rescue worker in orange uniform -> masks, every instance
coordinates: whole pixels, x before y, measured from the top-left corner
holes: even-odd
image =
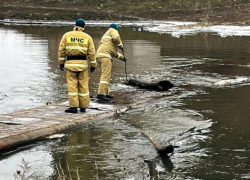
[[[62,38],[59,47],[58,58],[60,68],[62,71],[66,68],[66,76],[68,88],[69,106],[71,107],[65,110],[66,113],[78,113],[77,107],[80,107],[80,112],[85,112],[87,107],[89,107],[90,100],[89,93],[89,85],[88,64],[90,64],[90,72],[94,72],[97,66],[95,54],[95,49],[92,37],[84,32],[85,22],[83,19],[77,19],[73,31],[70,31],[64,34]],[[90,61],[90,63],[87,62]]]
[[[124,48],[120,36],[118,32],[119,28],[117,24],[111,24],[109,27],[108,31],[102,36],[99,47],[97,51],[96,57],[101,66],[101,77],[99,86],[98,91],[97,98],[103,101],[110,101],[113,97],[109,95],[109,85],[111,77],[112,64],[112,60],[113,58],[117,58],[125,62],[126,62],[126,58],[121,54],[118,52],[118,48],[122,50],[122,51],[124,55]]]

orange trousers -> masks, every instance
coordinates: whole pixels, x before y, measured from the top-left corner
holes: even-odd
[[[108,95],[109,93],[109,85],[111,77],[112,66],[112,62],[110,58],[106,57],[101,57],[103,58],[98,58],[98,62],[100,63],[101,69],[101,77],[99,86],[98,90],[98,94],[103,95]]]
[[[89,93],[89,80],[88,69],[86,69],[82,71],[78,71],[76,72],[66,69],[66,76],[68,88],[69,106],[72,107],[76,107],[85,108],[89,107],[90,100]]]

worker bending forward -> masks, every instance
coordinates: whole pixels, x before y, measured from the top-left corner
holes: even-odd
[[[97,59],[101,66],[101,77],[99,86],[98,91],[97,98],[104,101],[108,101],[113,97],[109,95],[109,85],[111,77],[112,63],[112,58],[117,58],[125,62],[126,62],[126,58],[121,54],[118,52],[118,48],[122,50],[124,54],[124,50],[122,42],[120,36],[118,32],[118,25],[116,24],[111,24],[109,27],[108,31],[105,33],[101,39],[99,47],[97,51]]]
[[[92,37],[84,32],[85,22],[83,19],[78,19],[73,30],[64,34],[61,40],[59,47],[59,64],[62,71],[66,68],[66,75],[68,90],[69,104],[70,108],[65,110],[66,113],[76,113],[78,112],[77,108],[80,107],[80,112],[85,112],[87,107],[89,107],[90,99],[89,95],[88,72],[88,59],[91,65],[90,72],[94,72],[97,66],[95,56],[95,49]]]

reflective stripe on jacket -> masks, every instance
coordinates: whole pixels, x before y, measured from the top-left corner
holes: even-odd
[[[65,64],[65,68],[70,70],[73,71],[83,71],[83,70],[88,68],[88,61],[84,60],[73,60],[67,61],[66,57],[69,56],[86,56],[87,58],[90,62],[91,67],[96,67],[97,65],[95,55],[95,49],[92,37],[86,33],[82,31],[84,30],[84,28],[76,26],[73,30],[64,34],[62,38],[59,46],[58,57],[59,64]]]
[[[98,58],[101,57],[118,58],[122,60],[124,59],[123,55],[119,53],[118,52],[118,47],[123,47],[123,43],[122,42],[119,34],[117,30],[113,28],[109,28],[109,30],[105,33],[101,39],[99,47],[97,51],[96,57]]]

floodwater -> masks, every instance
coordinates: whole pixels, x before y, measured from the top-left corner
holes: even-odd
[[[182,36],[175,38],[170,35],[146,32],[140,29],[132,28],[120,28],[120,32],[125,48],[125,54],[128,60],[127,66],[128,76],[146,80],[159,79],[167,79],[177,86],[171,90],[172,95],[156,101],[150,104],[146,104],[130,110],[119,116],[103,120],[67,133],[60,139],[38,142],[9,153],[2,154],[0,158],[0,180],[13,180],[16,170],[22,170],[21,165],[27,163],[30,168],[28,174],[33,175],[36,179],[51,180],[58,178],[58,170],[75,179],[79,176],[81,180],[98,179],[134,179],[138,180],[147,179],[196,179],[216,180],[221,179],[250,179],[250,125],[249,121],[250,111],[249,81],[238,84],[230,84],[219,86],[214,86],[217,81],[250,76],[250,37],[227,37],[223,38],[209,33],[202,33],[192,36]],[[0,26],[0,67],[0,114],[7,113],[19,110],[32,108],[44,105],[48,102],[63,102],[67,100],[67,87],[64,73],[58,69],[57,56],[58,45],[63,34],[73,27],[47,26]],[[138,130],[143,130],[150,134],[157,142],[163,145],[171,144],[176,146],[174,154],[168,158],[162,158],[158,156],[152,144]],[[120,84],[125,81],[124,63],[118,60],[113,61],[112,90],[130,88]],[[92,36],[97,47],[101,36],[107,29],[103,27],[87,27],[85,31]],[[100,76],[100,69],[95,73],[90,75],[90,87],[91,95],[95,96]],[[187,130],[196,127],[191,131]]]

